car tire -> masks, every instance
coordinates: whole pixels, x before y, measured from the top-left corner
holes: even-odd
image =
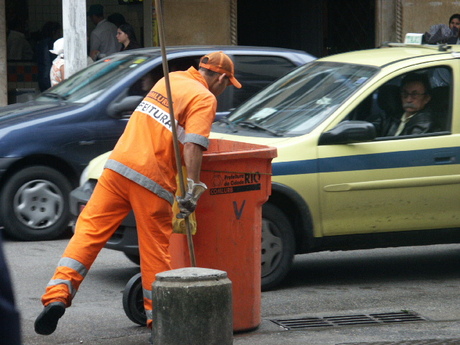
[[[143,291],[142,284],[141,273],[138,273],[131,278],[126,285],[123,294],[123,308],[126,314],[131,321],[142,326],[146,326],[147,320],[143,302]]]
[[[293,229],[285,214],[277,207],[269,203],[263,204],[262,213],[262,292],[271,289],[280,284],[290,270],[295,252],[295,239]]]
[[[71,184],[61,173],[54,169],[43,166],[32,166],[19,171],[10,177],[4,185],[0,194],[0,219],[6,233],[13,238],[20,240],[34,240],[34,241],[55,239],[67,231],[70,219],[69,204],[69,196],[71,189]]]

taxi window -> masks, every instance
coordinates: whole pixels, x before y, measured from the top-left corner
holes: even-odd
[[[451,128],[452,70],[446,66],[422,69],[402,74],[381,86],[365,99],[349,114],[348,119],[353,120],[362,120],[372,122],[376,128],[378,140],[404,138],[423,135],[440,134],[444,132],[448,133]]]
[[[368,81],[379,72],[379,68],[369,66],[335,62],[329,62],[313,61],[293,71],[267,87],[239,107],[224,122],[214,127],[233,125],[233,131],[238,127],[261,135],[280,136],[297,136],[309,133],[332,114],[352,95],[359,90],[366,87]]]

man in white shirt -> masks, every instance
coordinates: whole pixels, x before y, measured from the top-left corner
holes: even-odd
[[[104,19],[103,10],[103,6],[98,4],[94,5],[91,5],[87,14],[90,19],[97,27],[91,32],[90,39],[90,57],[95,61],[116,52],[120,51],[121,46],[116,37],[117,31],[117,27],[113,24]]]
[[[14,20],[9,23],[9,33],[7,39],[7,60],[33,60],[34,54],[32,47],[26,38],[24,31],[24,20],[20,18]]]

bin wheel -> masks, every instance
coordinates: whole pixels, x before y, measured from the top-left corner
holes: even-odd
[[[142,286],[141,273],[138,273],[131,278],[126,285],[123,294],[123,308],[126,314],[131,321],[142,326],[146,326],[147,322],[146,314],[144,309],[143,292]]]
[[[269,203],[265,203],[262,209],[262,264],[262,290],[265,291],[274,287],[282,281],[289,271],[295,254],[295,242],[294,233],[291,225],[284,213],[277,207]]]

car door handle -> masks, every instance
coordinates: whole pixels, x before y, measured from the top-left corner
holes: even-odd
[[[444,157],[435,157],[434,160],[436,164],[451,164],[455,162],[455,156],[446,156]]]
[[[79,141],[79,145],[85,146],[90,145],[91,145],[95,144],[95,140],[81,140],[83,141]]]

